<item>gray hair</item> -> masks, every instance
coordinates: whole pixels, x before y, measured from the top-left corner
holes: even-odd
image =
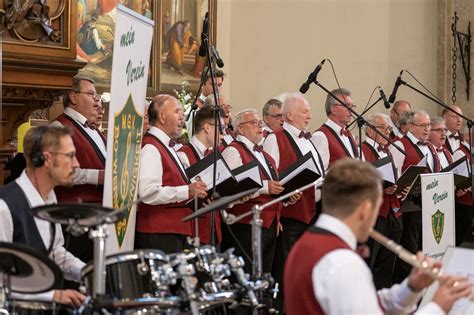
[[[286,122],[286,117],[288,112],[292,111],[295,106],[298,102],[299,101],[303,101],[307,103],[309,103],[308,102],[301,93],[288,93],[283,103],[282,109],[283,117],[284,115],[284,119]]]
[[[431,118],[430,122],[432,126],[435,125],[441,124],[445,124],[445,120],[441,117],[437,116],[432,118]]]
[[[374,114],[370,114],[366,119],[366,120],[369,124],[374,125],[377,118],[380,118],[384,120],[387,125],[390,125],[390,118],[388,115],[381,113],[372,113]],[[371,128],[367,126],[364,126],[365,132],[365,134],[367,134],[367,130]]]
[[[334,98],[329,94],[328,94],[326,99],[325,106],[326,115],[329,116],[330,113],[333,106],[333,105],[338,104],[339,104],[339,101]],[[350,90],[343,88],[339,88],[341,89],[335,89],[331,91],[331,93],[338,97],[341,96],[345,96],[349,97],[352,95],[351,94]]]
[[[245,109],[237,113],[233,118],[233,124],[236,129],[242,122],[243,116],[248,113],[252,113],[257,115],[258,117],[258,113],[255,109],[251,108],[247,108],[249,109]]]
[[[401,114],[400,115],[399,119],[397,123],[397,128],[400,128],[401,125],[406,125],[410,124],[413,120],[414,112],[412,111],[408,111],[410,112],[405,112]]]
[[[421,115],[430,117],[428,113],[426,111],[422,110],[418,110],[410,112],[414,114],[410,115],[409,116],[407,120],[407,124],[413,124],[415,115]]]
[[[271,107],[275,106],[279,108],[281,108],[283,104],[282,103],[280,100],[272,98],[273,99],[268,100],[264,105],[262,110],[262,114],[265,116],[267,116],[271,113],[269,113]]]
[[[204,106],[213,106],[217,105],[213,93],[212,93],[206,97],[204,102]],[[223,99],[227,100],[225,96],[223,95],[218,95],[219,100]]]

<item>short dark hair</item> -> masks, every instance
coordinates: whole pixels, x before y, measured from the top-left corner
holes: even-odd
[[[214,119],[215,110],[215,106],[204,106],[204,107],[198,110],[195,115],[194,120],[194,124],[195,132],[197,132],[201,131],[204,126],[205,123],[209,123],[213,121]]]
[[[279,108],[282,108],[282,104],[283,105],[281,101],[277,99],[271,98],[273,99],[268,100],[264,105],[262,111],[263,116],[267,116],[269,115],[269,111],[272,106],[275,106]]]
[[[361,203],[368,199],[375,206],[382,194],[381,177],[377,170],[369,163],[347,158],[337,161],[330,169],[325,179],[322,189],[322,207],[324,212],[339,218],[344,218],[350,216]]]
[[[96,84],[94,80],[90,78],[78,76],[74,76],[73,79],[72,85],[71,89],[66,90],[63,95],[63,104],[64,108],[68,107],[71,103],[70,93],[75,92],[80,90],[80,85],[81,81],[88,81],[92,83],[92,84]]]
[[[216,69],[215,72],[215,77],[217,78],[221,77],[223,82],[224,78],[225,75],[223,71],[219,69]],[[211,75],[210,71],[206,70],[209,68],[205,67],[202,71],[206,73],[206,82],[211,79]]]
[[[32,164],[31,158],[33,154],[38,153],[40,154],[47,149],[52,150],[56,150],[62,137],[71,135],[71,129],[68,127],[62,127],[56,126],[47,125],[43,126],[33,127],[29,129],[24,138],[23,146],[24,150],[24,156],[28,167]]]

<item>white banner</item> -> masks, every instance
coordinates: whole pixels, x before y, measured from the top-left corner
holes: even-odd
[[[135,201],[137,192],[137,181],[139,166],[139,155],[141,147],[143,122],[150,55],[153,33],[153,21],[121,5],[117,5],[117,10],[113,56],[111,87],[111,97],[108,120],[107,147],[107,157],[105,175],[103,205],[118,210],[127,209],[126,218],[114,225],[108,225],[107,255],[122,251],[133,250],[134,242],[136,211]]]
[[[454,211],[455,193],[453,173],[421,174],[422,214],[422,245],[423,253],[435,258],[441,257],[449,246],[455,246],[455,228]]]

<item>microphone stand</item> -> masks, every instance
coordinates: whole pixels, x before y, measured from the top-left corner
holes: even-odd
[[[207,77],[207,75],[209,72],[209,67],[204,67],[207,69],[201,73],[200,83],[199,87],[192,104],[190,110],[185,119],[186,123],[190,118],[192,115],[192,121],[194,121],[194,116],[196,111],[198,107],[197,102],[198,99],[201,94],[202,89]],[[194,135],[194,123],[192,126],[192,130],[188,130],[188,133],[190,133],[190,136]]]
[[[214,135],[213,158],[213,179],[212,198],[218,198],[216,191],[217,165],[217,155],[219,134],[218,134],[221,129],[220,108],[221,110],[220,103],[216,83],[215,65],[213,64],[212,59],[211,45],[209,43],[209,34],[205,34],[202,44],[205,46],[206,53],[206,57],[211,80],[213,93],[216,105],[215,104],[214,122],[215,130]],[[211,232],[210,245],[214,247],[216,243],[215,236],[215,214],[214,210],[211,214]]]
[[[382,98],[381,95],[379,98],[366,109],[359,115],[362,116],[366,113],[383,99]],[[357,119],[354,119],[353,121],[346,126],[346,128],[350,128],[356,121],[357,123]]]
[[[398,146],[392,141],[377,129],[371,124],[365,120],[362,116],[358,114],[350,107],[343,101],[325,87],[318,81],[315,79],[313,82],[328,94],[335,99],[348,110],[350,111],[352,115],[356,117],[358,127],[359,135],[359,158],[361,161],[363,157],[362,154],[362,143],[363,145],[362,136],[362,128],[364,124],[372,129],[379,135],[384,139],[390,143],[400,152],[406,156],[406,152]]]
[[[458,113],[452,109],[447,105],[439,100],[433,97],[414,87],[405,81],[400,78],[400,83],[406,86],[429,99],[445,109],[448,110],[461,118],[466,121],[469,132],[468,137],[469,141],[470,159],[471,169],[470,167],[471,185],[471,197],[474,201],[474,174],[473,170],[474,164],[474,152],[473,147],[472,128],[474,124],[474,121],[461,114]]]

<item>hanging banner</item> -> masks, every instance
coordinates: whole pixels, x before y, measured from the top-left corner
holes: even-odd
[[[421,174],[422,215],[422,245],[423,253],[434,258],[441,258],[448,246],[455,246],[455,229],[454,210],[455,194],[453,173],[447,172],[448,173]]]
[[[105,175],[103,205],[118,210],[125,210],[125,218],[114,225],[108,225],[107,255],[122,251],[132,250],[134,245],[136,210],[135,202],[137,191],[137,181],[139,166],[139,154],[141,148],[143,121],[146,97],[149,64],[154,22],[147,18],[121,5],[117,5],[117,12],[113,56],[111,86],[111,96],[108,121],[107,146],[107,157]]]

